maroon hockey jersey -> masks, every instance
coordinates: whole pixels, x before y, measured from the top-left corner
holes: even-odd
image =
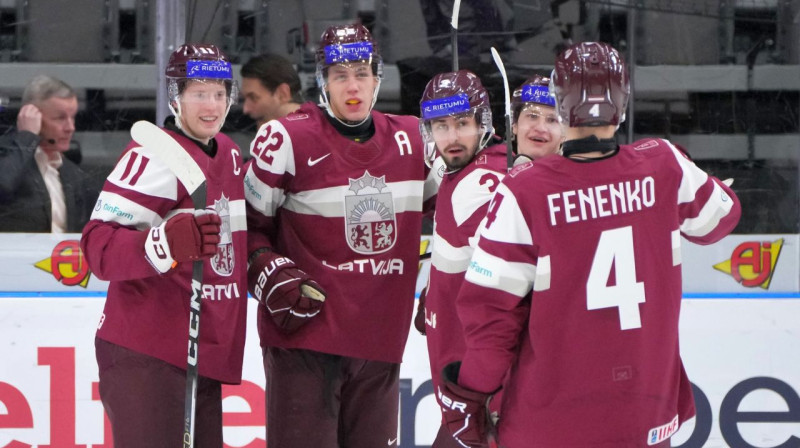
[[[512,368],[504,392],[499,425],[499,444],[512,448],[571,446],[614,447],[643,447],[667,440],[682,422],[694,415],[692,392],[679,355],[678,323],[681,300],[681,235],[693,243],[710,244],[727,235],[737,224],[741,211],[738,199],[726,185],[702,171],[666,140],[650,139],[623,146],[615,156],[587,163],[560,157],[549,157],[514,169],[497,189],[457,301],[458,313],[464,324],[467,349],[458,383],[473,389],[488,392],[498,388],[507,369]],[[533,292],[529,314],[514,312],[531,288]]]
[[[462,359],[465,349],[462,326],[456,312],[455,297],[461,286],[473,252],[473,247],[477,242],[479,224],[484,217],[491,198],[507,170],[506,149],[505,144],[491,146],[483,150],[464,168],[454,173],[446,173],[443,177],[437,194],[430,275],[425,304],[426,337],[434,390],[438,390],[439,378],[443,367],[450,362]]]
[[[259,247],[273,246],[277,252],[290,258],[326,290],[327,298],[321,313],[292,335],[283,334],[269,318],[263,305],[259,307],[259,330],[262,346],[298,348],[371,360],[400,362],[409,330],[418,265],[423,204],[434,196],[437,183],[425,163],[417,118],[371,112],[376,132],[367,142],[354,142],[339,134],[316,105],[308,103],[295,113],[262,126],[251,145],[252,160],[245,178],[251,251]]]
[[[132,141],[106,180],[89,222],[84,229],[81,245],[92,270],[99,278],[110,281],[107,300],[97,332],[99,338],[160,359],[185,369],[187,364],[187,346],[189,335],[189,309],[191,293],[192,263],[181,263],[161,276],[146,259],[144,245],[149,229],[177,213],[194,211],[191,197],[173,174],[143,147]],[[203,280],[203,297],[200,318],[198,367],[200,375],[227,383],[239,383],[241,379],[247,307],[246,272],[246,225],[243,180],[244,170],[240,150],[227,136],[216,134],[217,152],[213,158],[204,153],[193,141],[178,133],[167,131],[191,156],[205,173],[207,186],[207,207],[215,209],[222,219],[221,240],[214,257],[204,261]]]

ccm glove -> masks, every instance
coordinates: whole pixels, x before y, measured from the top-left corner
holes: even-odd
[[[221,219],[216,212],[209,210],[197,210],[193,213],[180,213],[168,219],[158,226],[150,229],[145,244],[145,250],[146,258],[159,273],[165,273],[181,262],[194,261],[210,258],[215,255],[220,238]]]
[[[425,306],[426,296],[426,292],[427,288],[423,288],[420,294],[418,305],[414,319],[414,325],[417,331],[422,335],[426,335],[426,310]]]
[[[471,390],[459,385],[457,381],[461,365],[460,361],[447,364],[442,371],[442,388],[438,393],[444,420],[451,435],[461,444],[466,447],[479,448],[490,447],[490,440],[494,442],[494,427],[493,420],[489,414],[489,402],[492,398],[492,394],[483,393]]]
[[[266,251],[258,255],[251,261],[248,271],[248,281],[249,291],[258,301],[264,305],[277,326],[285,332],[290,333],[295,331],[319,313],[326,297],[326,293],[318,283],[310,278],[305,272],[299,269],[291,259],[277,254],[271,251]]]

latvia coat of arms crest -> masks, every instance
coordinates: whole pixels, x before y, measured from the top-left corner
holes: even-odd
[[[360,254],[375,254],[384,252],[392,248],[397,238],[396,222],[393,203],[393,197],[390,191],[384,193],[383,190],[388,188],[385,182],[385,176],[374,177],[367,170],[362,177],[355,179],[349,179],[348,193],[345,197],[345,236],[350,248]]]
[[[215,210],[221,218],[220,241],[217,247],[217,251],[211,261],[211,266],[216,273],[222,276],[231,276],[234,266],[234,251],[232,239],[230,207],[229,199],[223,194],[219,200],[215,200],[214,207]]]

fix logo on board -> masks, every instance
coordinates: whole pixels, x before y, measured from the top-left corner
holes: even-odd
[[[745,242],[738,245],[733,251],[730,259],[713,265],[714,269],[718,270],[733,277],[735,281],[745,287],[751,288],[758,287],[765,289],[769,288],[784,240],[783,238],[771,242]]]
[[[50,257],[46,258],[35,263],[34,266],[46,272],[51,273],[55,280],[66,286],[79,286],[86,288],[90,278],[91,272],[77,240],[66,240],[58,243],[52,250]]]

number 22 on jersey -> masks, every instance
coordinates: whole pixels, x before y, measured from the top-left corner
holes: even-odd
[[[271,152],[277,150],[282,145],[284,138],[283,134],[279,131],[273,132],[271,124],[261,128],[255,138],[256,141],[255,146],[256,150],[254,155],[268,164],[272,164],[274,158]]]
[[[639,304],[645,302],[644,282],[636,282],[636,266],[634,256],[633,234],[631,226],[602,231],[593,259],[591,269],[586,285],[587,297],[587,310],[594,310],[617,307],[619,314],[621,330],[641,328],[641,321]],[[613,285],[609,286],[608,279],[614,273]]]

